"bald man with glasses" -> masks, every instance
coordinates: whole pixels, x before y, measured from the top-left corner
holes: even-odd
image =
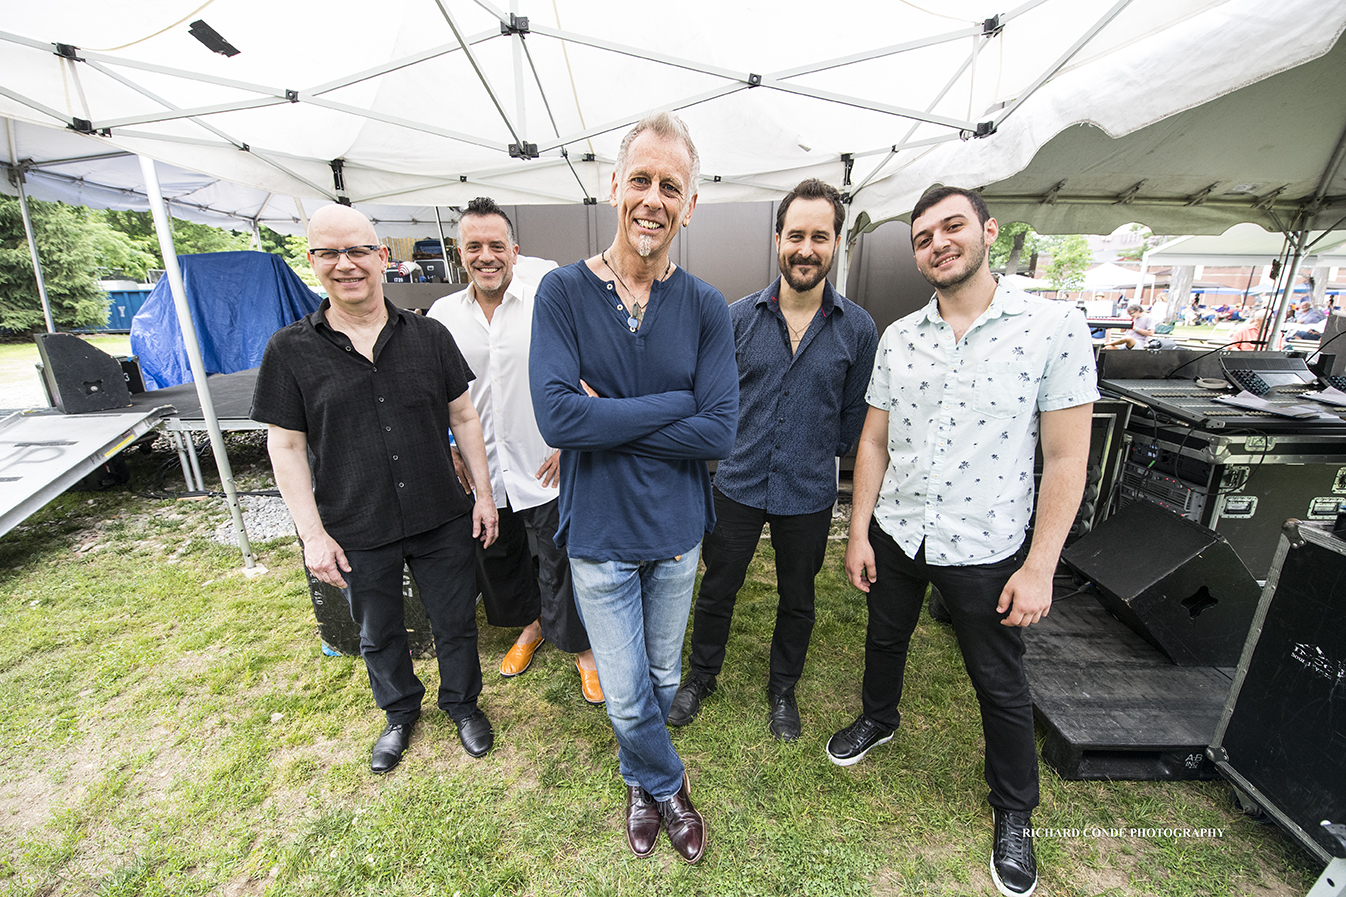
[[[319,579],[343,590],[361,632],[361,648],[375,700],[387,721],[373,748],[370,771],[380,775],[396,767],[406,749],[426,691],[412,666],[403,613],[402,580],[404,564],[410,568],[432,629],[440,675],[438,704],[455,721],[464,750],[478,758],[493,747],[492,725],[476,704],[482,686],[475,615],[475,539],[488,546],[497,536],[498,517],[490,489],[474,497],[464,493],[455,476],[449,441],[450,431],[475,483],[490,483],[481,424],[467,391],[472,374],[448,331],[440,323],[396,308],[384,298],[382,286],[388,255],[366,217],[345,205],[330,205],[311,216],[308,232],[311,265],[328,296],[317,311],[272,335],[259,370],[251,417],[268,425],[268,445],[277,484],[302,540],[305,566]]]

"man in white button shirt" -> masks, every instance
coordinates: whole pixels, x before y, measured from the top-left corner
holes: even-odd
[[[468,392],[482,421],[493,496],[501,519],[499,539],[486,553],[478,578],[489,623],[505,627],[525,627],[501,663],[501,676],[512,677],[526,671],[537,649],[546,639],[567,653],[575,653],[583,697],[591,704],[604,703],[586,631],[575,608],[568,559],[553,541],[558,523],[558,453],[545,443],[534,418],[528,371],[534,292],[543,275],[558,266],[553,261],[520,256],[511,220],[493,200],[480,196],[470,202],[459,222],[459,250],[471,283],[467,289],[436,301],[428,315],[447,326],[475,375]],[[527,532],[532,531],[539,551],[537,576],[534,572]],[[467,468],[457,468],[467,489]]]
[[[987,251],[999,229],[977,193],[947,186],[927,192],[912,212],[912,240],[918,269],[937,291],[926,307],[890,325],[881,338],[866,400],[870,406],[858,447],[846,568],[853,585],[867,593],[868,616],[861,716],[830,739],[827,754],[837,765],[852,766],[896,731],[907,653],[929,583],[944,597],[980,706],[985,742],[985,772],[995,829],[991,862],[992,878],[1003,895],[1031,895],[1037,882],[1030,816],[1038,801],[1038,771],[1032,707],[1024,672],[1021,630],[1049,613],[1057,557],[1082,499],[1089,445],[1092,403],[1098,396],[1091,341],[1084,315],[1070,304],[1043,300],[998,284],[988,268]],[[1025,532],[1034,506],[1034,455],[1040,436],[1045,466],[1030,550],[1025,551]]]

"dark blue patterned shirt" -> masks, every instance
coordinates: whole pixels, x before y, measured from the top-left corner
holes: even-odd
[[[733,453],[717,467],[714,486],[734,501],[775,514],[792,515],[817,512],[836,502],[835,458],[848,452],[859,437],[867,410],[865,395],[879,335],[870,314],[825,283],[821,306],[792,355],[789,331],[778,303],[779,277],[771,286],[730,305],[740,389],[740,415]]]

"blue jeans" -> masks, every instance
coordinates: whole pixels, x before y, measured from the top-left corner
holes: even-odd
[[[619,747],[619,768],[627,785],[640,785],[658,800],[667,800],[680,790],[685,769],[672,744],[666,721],[681,678],[682,648],[699,561],[699,544],[679,558],[640,562],[600,561],[570,558],[575,601],[588,633],[609,715]]]

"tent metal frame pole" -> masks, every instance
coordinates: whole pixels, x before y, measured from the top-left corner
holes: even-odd
[[[1307,230],[1294,233],[1292,260],[1283,273],[1285,278],[1274,318],[1269,327],[1265,318],[1263,325],[1268,343],[1264,348],[1274,348],[1271,344],[1272,338],[1280,333],[1280,329],[1284,321],[1286,310],[1293,294],[1294,282],[1304,255],[1304,246],[1309,234]]]
[[[43,311],[47,333],[55,333],[54,322],[35,237],[35,232],[27,200],[24,173],[18,159],[12,119],[5,118],[8,145],[21,212],[35,276],[41,306]]]
[[[223,437],[213,404],[198,340],[185,293],[185,286],[173,243],[171,231],[154,161],[148,156],[140,155],[139,160],[160,245],[182,335],[222,485],[238,538],[238,543],[246,570],[253,571],[256,566],[251,550]]]
[[[435,218],[439,236],[441,249],[441,255],[445,264],[445,273],[448,277],[448,282],[453,283],[458,283],[456,269],[450,262],[447,253],[447,242],[445,236],[444,229],[438,205],[434,206]]]

